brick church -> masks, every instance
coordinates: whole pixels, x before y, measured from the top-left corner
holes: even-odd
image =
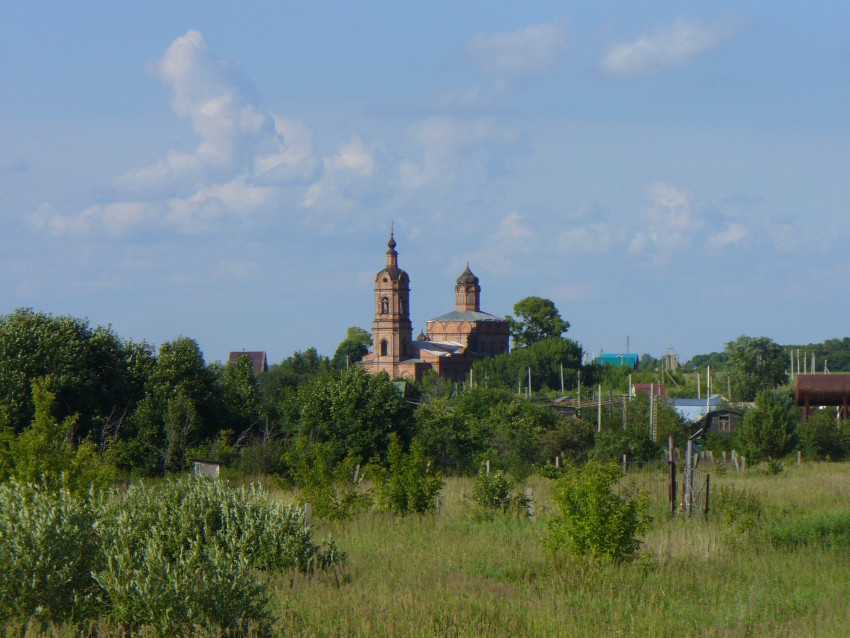
[[[386,267],[377,273],[375,281],[375,318],[373,324],[373,352],[365,356],[361,364],[370,373],[386,372],[391,378],[418,380],[427,370],[433,370],[442,377],[453,380],[464,380],[475,361],[507,352],[509,348],[509,326],[505,319],[480,311],[480,280],[471,272],[468,265],[456,282],[455,291],[456,303],[455,310],[427,321],[425,331],[413,340],[409,310],[410,279],[407,273],[398,267],[398,255],[392,232],[388,244]]]

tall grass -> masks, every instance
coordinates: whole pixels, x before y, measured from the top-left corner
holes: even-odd
[[[610,635],[660,636],[845,635],[850,613],[846,605],[850,576],[846,548],[835,542],[778,543],[774,531],[779,521],[806,521],[811,512],[830,516],[846,510],[850,486],[849,465],[794,466],[779,476],[764,476],[755,471],[712,478],[713,491],[725,487],[752,493],[763,503],[763,514],[750,530],[730,525],[719,514],[689,519],[657,511],[655,527],[643,537],[643,557],[630,566],[551,556],[542,543],[548,519],[555,514],[550,497],[552,483],[542,478],[532,478],[537,516],[529,521],[505,516],[482,520],[463,500],[472,490],[472,479],[450,479],[442,495],[444,506],[439,516],[399,518],[373,511],[345,525],[327,527],[351,559],[342,583],[327,577],[278,578],[273,584],[272,603],[279,633],[300,636],[567,636]]]

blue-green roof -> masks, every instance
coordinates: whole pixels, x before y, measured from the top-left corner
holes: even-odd
[[[593,361],[598,365],[609,365],[622,366],[626,365],[632,368],[636,368],[639,362],[639,358],[637,354],[609,353],[608,353],[597,356]]]

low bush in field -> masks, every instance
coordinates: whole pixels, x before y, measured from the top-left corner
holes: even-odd
[[[0,599],[0,623],[13,619],[24,620],[33,617],[43,620],[76,622],[94,613],[96,586],[90,577],[91,571],[98,568],[102,558],[94,528],[101,508],[100,501],[92,496],[77,496],[64,488],[53,491],[46,488],[23,484],[12,480],[0,486]]]
[[[767,535],[770,542],[775,546],[793,548],[803,546],[835,547],[844,548],[850,547],[850,512],[832,512],[815,514],[794,519],[778,521],[769,528]]]
[[[615,493],[613,488],[622,475],[622,470],[617,464],[607,464],[591,461],[582,468],[569,468],[559,480],[554,493],[554,499],[562,514],[550,522],[550,535],[547,540],[549,547],[556,551],[563,549],[575,555],[609,559],[618,562],[632,560],[637,554],[641,543],[636,536],[648,530],[651,520],[647,513],[647,503],[644,498],[632,499]]]
[[[335,462],[333,447],[326,443],[309,443],[305,436],[293,440],[292,446],[285,456],[291,480],[300,491],[300,499],[302,503],[311,503],[315,515],[326,520],[335,521],[347,520],[360,513],[368,510],[372,505],[372,495],[360,491],[358,481],[354,479],[359,467],[358,460],[350,456],[339,463]]]
[[[496,513],[528,516],[529,499],[523,494],[512,494],[515,484],[501,469],[488,474],[482,467],[474,482],[472,493],[467,496],[486,516]]]
[[[730,486],[724,486],[713,492],[712,499],[712,510],[719,514],[727,524],[742,533],[752,529],[763,514],[763,505],[757,495],[750,491]]]
[[[253,487],[234,489],[219,481],[188,478],[170,481],[157,488],[131,487],[125,495],[109,501],[74,496],[66,490],[55,491],[12,483],[0,487],[0,568],[4,572],[0,587],[0,620],[36,618],[42,621],[68,621],[82,625],[102,615],[126,631],[168,635],[183,634],[201,628],[207,631],[231,633],[262,632],[270,626],[265,589],[258,577],[258,571],[277,572],[294,569],[306,572],[326,568],[345,560],[331,541],[323,548],[314,544],[300,510],[275,503],[264,491]]]
[[[377,502],[383,509],[403,516],[412,513],[421,514],[436,511],[437,498],[444,484],[443,480],[433,470],[420,444],[415,440],[411,445],[409,453],[405,453],[398,438],[394,436],[387,450],[387,465],[376,463],[369,468],[374,480]]]

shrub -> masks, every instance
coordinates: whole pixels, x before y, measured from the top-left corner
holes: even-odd
[[[741,533],[751,530],[763,513],[763,505],[755,493],[732,486],[723,486],[713,493],[712,500],[712,510],[721,515],[726,524],[734,528]]]
[[[494,513],[513,514],[520,516],[528,516],[529,499],[523,494],[512,495],[514,484],[503,471],[499,470],[487,474],[485,469],[481,468],[475,480],[472,493],[469,498],[486,514],[490,515]]]
[[[359,513],[368,510],[372,504],[371,495],[359,492],[359,487],[353,478],[359,461],[354,457],[350,456],[340,463],[335,463],[333,449],[328,443],[309,443],[306,438],[300,437],[294,441],[291,449],[285,456],[293,482],[301,491],[300,498],[303,503],[311,503],[315,516],[333,521],[346,520]]]
[[[300,510],[274,503],[264,491],[257,487],[233,489],[222,482],[204,479],[185,478],[166,482],[156,490],[133,485],[122,499],[109,509],[103,520],[104,566],[93,575],[102,590],[101,597],[110,618],[129,631],[142,627],[161,635],[185,632],[197,626],[216,630],[243,631],[250,626],[264,627],[268,619],[265,609],[266,596],[261,585],[256,582],[253,570],[279,571],[294,568],[304,571],[328,567],[345,559],[331,543],[324,551],[314,544]]]
[[[13,479],[0,486],[0,611],[0,623],[13,619],[37,618],[44,621],[83,621],[94,614],[96,587],[90,576],[92,570],[99,568],[100,553],[95,525],[102,502],[93,496],[75,496],[66,488],[54,490],[34,485],[23,485]]]
[[[651,520],[647,514],[647,501],[643,498],[631,499],[615,493],[614,486],[622,475],[622,469],[616,464],[607,464],[591,461],[581,469],[573,468],[567,469],[555,488],[554,498],[562,515],[550,522],[550,535],[546,542],[554,550],[564,549],[572,554],[612,560],[616,562],[628,561],[634,558],[638,552],[640,545],[637,535],[649,530]]]
[[[430,462],[425,456],[420,444],[415,440],[411,445],[410,452],[405,454],[397,437],[393,436],[387,452],[388,460],[386,467],[376,463],[370,470],[374,478],[377,500],[382,508],[402,516],[412,513],[420,514],[435,511],[438,495],[444,484],[443,480],[430,468]]]

